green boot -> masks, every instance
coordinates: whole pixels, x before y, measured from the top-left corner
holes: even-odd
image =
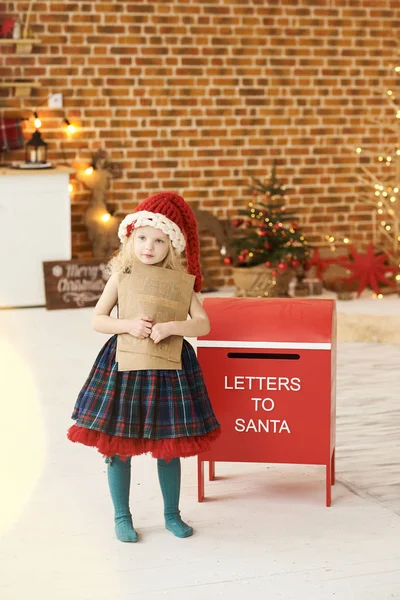
[[[133,526],[131,513],[129,507],[129,498],[131,474],[131,458],[123,462],[117,455],[105,461],[108,463],[107,469],[108,481],[115,514],[115,527],[116,537],[123,542],[137,542],[138,536]]]
[[[179,457],[167,462],[163,459],[158,459],[157,462],[158,475],[164,503],[164,512],[166,529],[172,532],[176,537],[183,538],[193,535],[193,528],[186,524],[180,517],[179,505],[181,476],[181,465]]]

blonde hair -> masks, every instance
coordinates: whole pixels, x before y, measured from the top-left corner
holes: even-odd
[[[119,249],[110,260],[107,265],[107,269],[111,275],[126,273],[132,271],[135,260],[135,256],[133,246],[134,237],[138,230],[134,230],[126,242],[122,243],[121,244]],[[157,264],[158,266],[173,270],[184,271],[185,268],[179,255],[177,256],[170,240],[168,237],[168,253],[162,262]]]

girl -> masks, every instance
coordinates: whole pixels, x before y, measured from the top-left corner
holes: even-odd
[[[197,225],[193,212],[183,198],[173,193],[159,193],[142,202],[133,214],[128,215],[121,223],[118,233],[121,243],[120,251],[110,262],[111,276],[95,308],[92,323],[94,330],[112,335],[102,348],[78,397],[72,417],[76,422],[68,431],[68,439],[94,447],[106,457],[109,488],[114,507],[116,536],[122,542],[137,542],[138,536],[133,526],[129,503],[131,456],[149,452],[157,459],[158,474],[164,503],[165,526],[177,537],[184,538],[193,535],[193,529],[180,518],[179,502],[181,474],[180,457],[193,456],[209,448],[210,443],[218,437],[220,428],[212,409],[198,361],[191,345],[183,339],[181,369],[118,371],[116,352],[118,334],[128,334],[142,340],[150,337],[155,344],[172,335],[197,337],[209,333],[209,320],[195,293],[201,290],[201,279]],[[135,319],[119,319],[109,316],[117,303],[120,277],[132,271],[137,260],[144,264],[176,270],[183,269],[177,256],[186,248],[187,271],[196,277],[189,310],[190,320],[160,323],[155,323],[147,314]]]

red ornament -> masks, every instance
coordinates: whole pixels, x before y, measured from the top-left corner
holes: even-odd
[[[246,260],[245,257],[245,255],[244,257],[241,253],[238,257],[239,262],[244,262]]]
[[[269,242],[265,242],[264,244],[264,248],[267,250],[271,249],[271,244]]]
[[[242,219],[236,219],[232,221],[232,223],[233,227],[237,228],[241,226],[243,224],[244,220]]]
[[[275,269],[272,271],[272,275],[275,276],[277,275],[277,271]]]
[[[296,223],[292,223],[292,229],[294,230],[298,230],[298,224]]]
[[[232,259],[229,257],[225,257],[223,260],[225,264],[230,265],[232,264]]]
[[[293,267],[297,267],[299,265],[299,261],[297,260],[293,260],[291,264]]]
[[[271,266],[271,262],[270,261],[266,261],[265,264],[266,267],[270,267]]]
[[[278,267],[281,270],[285,270],[287,269],[287,265],[284,263],[280,263],[279,262]]]
[[[366,254],[359,254],[355,248],[351,248],[350,253],[354,260],[352,261],[341,261],[341,265],[352,272],[352,276],[343,281],[353,281],[357,280],[359,284],[357,292],[357,297],[359,297],[364,289],[368,286],[372,288],[376,294],[380,293],[378,282],[384,283],[392,287],[396,286],[395,282],[391,281],[385,277],[386,273],[391,272],[396,272],[400,270],[398,268],[383,264],[388,258],[387,253],[383,253],[378,256],[375,255],[372,243],[370,243],[367,250]]]
[[[249,220],[245,221],[245,223],[246,227],[250,227],[252,224],[251,220]]]
[[[260,228],[257,232],[260,237],[265,237],[267,236],[267,232],[265,230],[261,229]]]

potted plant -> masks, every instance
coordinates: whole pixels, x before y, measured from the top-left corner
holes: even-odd
[[[274,159],[271,176],[263,182],[253,177],[253,183],[250,187],[253,197],[246,210],[240,210],[239,214],[243,216],[232,221],[235,232],[230,242],[230,251],[223,261],[233,266],[233,276],[238,296],[266,297],[289,296],[289,285],[296,275],[302,275],[302,266],[306,263],[309,253],[307,241],[299,229],[296,218],[285,206],[286,189],[276,177],[276,169],[278,161]]]

